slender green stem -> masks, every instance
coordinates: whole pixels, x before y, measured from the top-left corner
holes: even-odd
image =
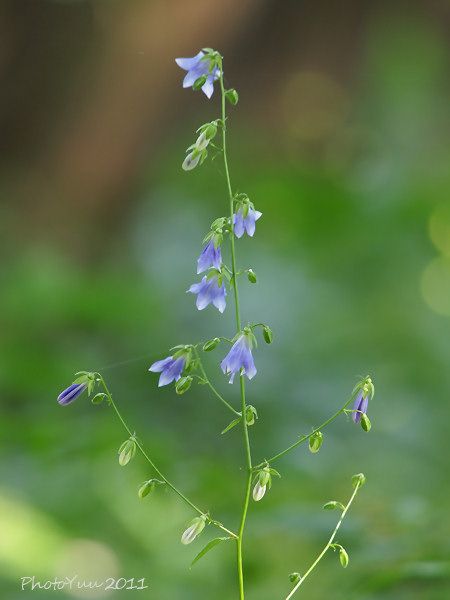
[[[350,398],[335,414],[323,423],[317,428],[313,430],[310,434],[304,435],[301,439],[290,446],[281,452],[277,454],[271,458],[257,465],[255,469],[265,465],[267,463],[271,463],[275,460],[279,458],[289,452],[293,449],[307,440],[312,436],[319,431],[324,428],[341,414],[345,411],[346,407],[353,401],[357,393],[358,392],[354,392]]]
[[[155,472],[164,482],[167,486],[175,492],[181,499],[198,513],[202,515],[206,514],[207,520],[232,536],[237,539],[237,535],[222,525],[221,523],[210,518],[210,516],[196,506],[166,478],[156,466],[145,451],[140,443],[135,438],[136,446]],[[94,373],[103,386],[107,396],[109,403],[113,408],[118,418],[130,437],[134,435],[121,415],[103,378],[99,373]]]
[[[361,481],[356,483],[355,488],[347,504],[344,509],[338,522],[331,536],[326,545],[322,551],[304,575],[288,595],[285,600],[289,600],[300,586],[314,569],[320,561],[331,546],[334,540],[338,530],[359,489],[362,485]]]
[[[234,293],[236,320],[237,331],[241,332],[241,323],[239,305],[239,298],[237,277],[235,243],[233,216],[234,212],[233,199],[233,195],[227,158],[226,139],[226,99],[223,78],[223,73],[222,60],[220,59],[219,70],[220,68],[220,82],[222,106],[222,142],[224,165],[229,198],[231,259],[232,265],[232,281]],[[242,416],[242,421],[247,467],[247,480],[237,544],[238,579],[239,587],[239,596],[240,600],[244,600],[244,583],[243,572],[242,549],[243,534],[248,508],[250,494],[252,471],[252,463],[247,423],[245,416],[246,405],[245,398],[245,385],[242,373],[240,376],[240,385]]]
[[[241,416],[241,414],[232,407],[217,391],[211,383],[205,371],[201,361],[200,357],[196,348],[194,348],[195,355],[199,362],[198,363],[203,377],[202,381],[208,386],[219,400],[230,410],[237,416]]]

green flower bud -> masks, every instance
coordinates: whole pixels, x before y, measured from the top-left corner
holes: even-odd
[[[257,277],[253,270],[251,269],[249,269],[248,272],[248,280],[252,283],[257,283]]]
[[[369,432],[371,428],[371,423],[367,415],[368,414],[363,413],[361,416],[361,427],[362,427],[364,431]]]
[[[216,337],[210,340],[203,345],[203,350],[204,352],[208,352],[214,350],[220,342],[220,339]]]
[[[249,426],[253,425],[255,421],[255,417],[257,419],[258,417],[256,409],[252,406],[251,405],[247,405],[245,411],[245,416],[246,424]]]
[[[119,454],[119,464],[124,467],[131,459],[134,455],[136,450],[136,442],[134,438],[129,438],[131,439],[125,441],[120,447],[118,452]]]
[[[142,484],[141,485],[138,491],[138,494],[139,498],[143,499],[144,498],[151,493],[154,489],[156,484],[156,480],[152,479],[147,481]]]
[[[266,491],[266,485],[261,485],[260,481],[258,480],[255,485],[253,491],[253,500],[258,501],[262,499]]]
[[[332,510],[337,507],[339,503],[336,501],[328,501],[323,507],[323,509],[328,510]]]
[[[186,376],[182,377],[177,381],[175,385],[176,393],[178,394],[182,394],[188,390],[191,386],[191,385],[193,378],[190,376]]]
[[[108,396],[104,393],[98,393],[91,400],[93,404],[98,404],[102,402]]]
[[[359,473],[352,476],[352,483],[353,487],[360,487],[365,484],[366,479],[363,473]]]
[[[319,450],[323,440],[323,435],[320,431],[316,431],[313,435],[311,435],[309,442],[309,449],[312,453],[316,453]]]
[[[225,93],[226,98],[232,103],[230,104],[236,105],[239,99],[238,92],[234,89],[230,89],[225,92]]]
[[[299,573],[298,572],[294,572],[289,575],[289,579],[291,583],[296,584],[301,580],[301,577]]]
[[[182,533],[181,543],[186,545],[191,543],[203,530],[205,526],[206,516],[202,515],[201,517],[197,517],[190,521],[189,527],[185,530],[183,534]]]
[[[343,547],[340,547],[340,551],[339,556],[340,562],[343,568],[345,568],[347,567],[349,562],[349,558],[347,553]]]
[[[263,328],[263,335],[264,339],[267,344],[271,344],[273,340],[273,333],[271,329],[266,325]]]

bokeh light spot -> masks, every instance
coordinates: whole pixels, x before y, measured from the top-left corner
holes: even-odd
[[[432,213],[429,220],[429,233],[432,241],[437,248],[447,256],[450,257],[450,203],[443,203],[435,208]]]
[[[77,576],[70,589],[64,589],[73,596],[84,598],[105,597],[116,590],[105,591],[105,586],[95,587],[95,583],[102,584],[110,578],[117,579],[119,570],[119,562],[114,552],[107,546],[99,542],[86,539],[77,539],[69,542],[62,552],[55,565],[55,571],[62,578],[67,577],[72,578]],[[86,587],[92,584],[92,588]]]
[[[424,271],[422,278],[421,285],[423,297],[430,308],[437,313],[446,316],[450,316],[450,258],[442,256],[431,261]]]

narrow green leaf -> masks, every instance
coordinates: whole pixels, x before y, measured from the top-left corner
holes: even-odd
[[[209,551],[217,545],[223,541],[231,539],[230,537],[224,537],[222,538],[216,538],[212,540],[207,544],[204,547],[196,556],[192,562],[190,566],[190,568],[201,558]]]
[[[231,422],[221,433],[222,434],[226,433],[227,432],[241,421],[242,417],[239,417]]]

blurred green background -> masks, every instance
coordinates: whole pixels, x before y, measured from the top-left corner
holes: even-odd
[[[229,158],[234,189],[247,192],[262,214],[255,237],[238,243],[238,266],[256,270],[258,285],[241,284],[243,321],[269,322],[276,336],[271,347],[261,343],[255,353],[258,375],[248,386],[248,401],[257,407],[260,419],[251,430],[254,461],[261,462],[315,427],[345,403],[359,375],[371,374],[377,390],[368,412],[374,426],[368,435],[342,416],[327,429],[321,451],[313,456],[303,445],[273,465],[283,474],[260,504],[251,503],[245,542],[247,599],[284,599],[291,588],[287,574],[306,571],[329,537],[339,515],[320,509],[330,499],[346,501],[351,493],[350,476],[362,470],[368,478],[337,538],[351,556],[346,572],[331,551],[299,594],[299,598],[442,600],[450,589],[449,455],[448,451],[450,324],[450,228],[448,116],[448,4],[443,1],[272,1],[140,0],[69,1],[9,0],[1,8],[0,104],[1,358],[0,590],[2,598],[48,598],[49,591],[21,591],[21,578],[34,576],[40,582],[77,575],[87,580],[146,578],[147,591],[102,592],[97,596],[184,600],[237,598],[234,546],[220,546],[189,571],[190,560],[215,533],[210,526],[191,546],[181,546],[179,537],[194,514],[169,491],[138,500],[137,486],[152,475],[140,457],[121,469],[116,451],[126,436],[110,408],[92,405],[85,395],[64,409],[55,400],[79,370],[101,370],[121,411],[157,464],[193,501],[236,530],[243,493],[245,460],[239,428],[220,436],[231,417],[203,386],[177,397],[172,387],[157,390],[157,376],[147,372],[151,362],[167,356],[170,346],[235,334],[231,298],[223,316],[210,306],[200,314],[186,289],[196,280],[195,263],[211,221],[227,211],[226,187],[219,159],[186,174],[179,168],[198,125],[219,116],[219,98],[181,89],[182,75],[173,58],[194,55],[203,46],[213,46],[225,56],[226,86],[238,88],[241,102],[229,111]],[[225,352],[222,345],[204,359],[221,392],[237,405],[238,386],[229,386],[217,367]],[[52,597],[73,598],[67,591],[52,592]]]

